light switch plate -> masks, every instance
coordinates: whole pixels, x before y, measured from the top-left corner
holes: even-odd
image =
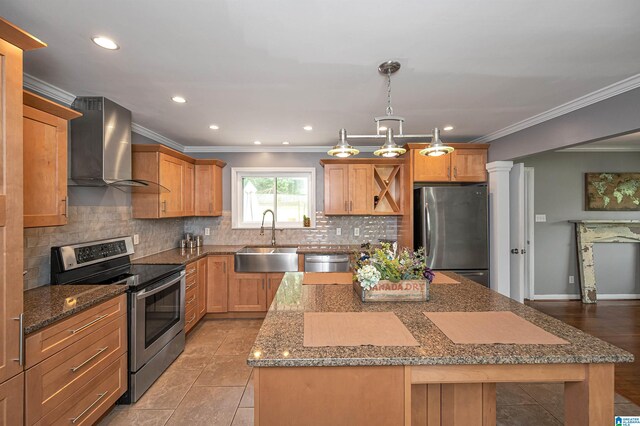
[[[535,217],[535,222],[539,223],[541,222],[545,222],[547,221],[546,216],[546,214],[536,214]]]
[[[356,227],[355,229],[354,227],[354,236],[359,236],[360,234],[360,229]]]
[[[575,279],[573,275],[570,275],[569,278],[569,284],[573,284],[575,283]]]
[[[134,245],[138,245],[140,243],[139,234],[134,234],[133,237],[133,243]]]
[[[210,228],[205,228],[204,231],[205,236],[209,236],[210,234]]]
[[[341,228],[339,227],[337,228],[336,229],[336,236],[341,236],[342,232]]]

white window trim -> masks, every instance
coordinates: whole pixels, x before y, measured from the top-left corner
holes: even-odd
[[[256,229],[260,228],[260,224],[248,224],[240,223],[240,215],[242,211],[242,193],[242,176],[257,176],[273,175],[282,176],[291,176],[310,175],[309,184],[309,215],[311,223],[311,228],[316,228],[316,169],[312,167],[235,167],[231,169],[232,185],[232,207],[231,211],[232,221],[232,229]],[[278,229],[304,229],[303,223],[298,223],[283,222],[275,224]],[[265,226],[271,226],[271,219],[267,217],[265,220]]]

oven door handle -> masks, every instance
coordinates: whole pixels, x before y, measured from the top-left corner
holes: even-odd
[[[159,287],[155,288],[151,290],[146,290],[136,295],[136,299],[140,300],[143,299],[160,292],[174,285],[182,280],[183,276],[182,274],[181,276]]]

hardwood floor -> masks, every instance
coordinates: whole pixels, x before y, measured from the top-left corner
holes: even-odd
[[[636,362],[616,365],[615,378],[615,391],[624,396],[635,403],[640,405],[640,300],[631,300],[629,301],[600,301],[596,304],[583,304],[579,301],[550,301],[528,302],[528,305],[560,320],[628,351],[634,354]]]

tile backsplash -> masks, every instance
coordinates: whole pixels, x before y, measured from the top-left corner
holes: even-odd
[[[376,242],[380,239],[397,239],[397,218],[392,216],[325,216],[323,212],[316,212],[316,228],[276,230],[276,239],[278,244],[357,244],[365,242]],[[185,232],[203,235],[205,244],[238,244],[257,245],[270,243],[271,234],[270,227],[265,224],[265,235],[259,236],[259,229],[231,229],[231,211],[224,211],[222,216],[213,218],[202,217],[190,218],[185,218]],[[211,236],[204,236],[204,227],[209,227],[211,231]],[[341,236],[336,235],[336,228],[341,228]],[[359,236],[354,235],[355,228],[359,228]]]
[[[140,244],[136,245],[134,259],[177,247],[185,231],[203,235],[204,244],[234,245],[270,244],[270,228],[265,229],[265,236],[259,236],[259,229],[231,229],[231,211],[224,211],[222,217],[206,217],[148,220],[132,219],[131,206],[69,206],[68,225],[62,226],[24,229],[24,256],[27,273],[24,283],[26,289],[48,284],[50,280],[50,247],[135,234],[140,235]],[[376,216],[325,216],[322,211],[316,213],[316,228],[279,230],[275,232],[278,244],[358,244],[364,242],[376,242],[380,239],[397,239],[397,221],[396,217]],[[211,236],[204,235],[204,227],[210,227]],[[336,235],[336,228],[341,228],[341,236]],[[359,228],[359,236],[354,235],[355,228]]]
[[[184,219],[137,220],[132,218],[131,206],[69,206],[68,217],[68,224],[64,226],[33,228],[24,229],[24,256],[27,273],[23,286],[27,289],[50,283],[50,247],[55,246],[135,234],[140,235],[140,244],[135,246],[135,257],[141,257],[172,248],[177,247],[184,231]]]

